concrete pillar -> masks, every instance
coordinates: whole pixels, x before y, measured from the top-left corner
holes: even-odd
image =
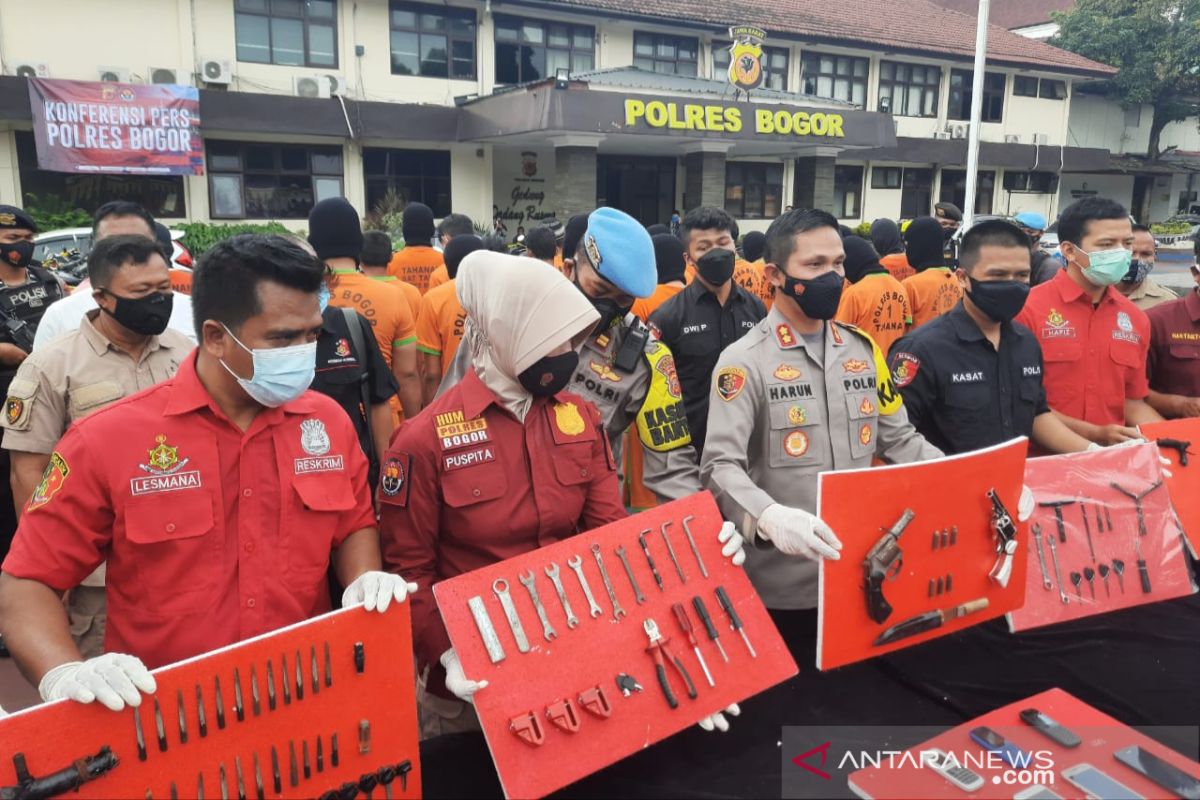
[[[794,207],[803,209],[810,208],[829,210],[834,206],[834,169],[836,161],[835,152],[825,148],[814,148],[817,152],[799,154],[795,160],[793,203]]]
[[[685,174],[683,201],[683,209],[684,213],[700,206],[724,207],[726,182],[726,157],[731,145],[712,143],[703,143],[685,152],[684,160]]]
[[[0,130],[0,204],[10,204],[19,207],[24,207],[24,200],[21,189],[15,134],[12,130]]]
[[[603,136],[570,135],[550,138],[555,148],[555,171],[553,181],[553,196],[557,205],[558,218],[564,221],[575,214],[588,213],[595,209],[597,200],[597,150]]]

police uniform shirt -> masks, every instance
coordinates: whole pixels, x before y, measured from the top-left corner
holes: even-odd
[[[898,341],[892,349],[890,361],[893,382],[901,394],[911,422],[926,439],[946,453],[962,453],[998,444],[1019,436],[1031,436],[1034,418],[1049,411],[1043,381],[1041,348],[1034,334],[1019,323],[1001,323],[999,350],[991,344],[961,304]]]
[[[362,409],[361,381],[366,378],[368,399],[374,405],[388,402],[398,391],[398,386],[381,353],[369,323],[360,315],[355,314],[361,329],[361,337],[365,353],[356,353],[345,313],[342,308],[330,307],[323,312],[323,327],[317,343],[316,372],[310,388],[335,400],[346,412],[354,426],[364,453],[374,462],[374,444],[368,434],[367,419],[371,409]]]
[[[723,307],[715,296],[698,281],[694,281],[650,316],[650,326],[673,353],[694,448],[699,453],[703,448],[707,423],[709,382],[721,351],[740,338],[766,316],[766,309],[761,300],[734,283]]]
[[[24,283],[11,286],[0,283],[0,342],[18,345],[28,352],[32,349],[31,345],[39,322],[50,304],[63,297],[63,290],[55,277],[48,271],[36,265],[26,267],[28,277]],[[17,370],[16,365],[0,367],[0,391],[7,395],[8,386]],[[23,324],[25,328],[24,334],[14,334],[11,328]],[[27,336],[29,342],[17,341]]]

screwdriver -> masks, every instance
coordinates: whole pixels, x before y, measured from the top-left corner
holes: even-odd
[[[693,626],[684,606],[680,603],[673,603],[672,610],[680,627],[684,632],[703,671],[706,679],[711,688],[716,686],[699,647],[693,631]]]
[[[752,657],[757,658],[756,653],[745,632],[741,621],[736,612],[732,603],[723,586],[718,586],[715,591],[718,601],[729,617],[732,629],[738,632]]]
[[[729,659],[724,649],[719,640],[719,633],[712,621],[703,602],[702,598],[698,596],[694,596],[692,600],[694,609],[704,625],[709,636],[718,649],[725,663],[729,663]]]

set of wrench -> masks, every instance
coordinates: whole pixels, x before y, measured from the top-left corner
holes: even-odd
[[[539,572],[534,568],[517,575],[517,580],[525,589],[542,630],[541,635],[545,643],[552,643],[560,634],[555,626],[560,618],[568,631],[580,627],[580,619],[572,605],[559,563],[551,561],[540,568],[557,598],[560,613],[549,613],[543,597],[550,598],[545,582],[539,590]],[[588,548],[608,600],[606,607],[598,600],[586,568],[588,561],[583,554],[575,553],[565,560],[566,567],[571,571],[587,605],[586,615],[592,619],[608,618],[612,623],[620,623],[627,615],[610,568],[615,562],[606,560],[605,548],[593,541]],[[494,580],[491,588],[502,610],[518,653],[531,652],[533,646],[514,599],[512,585],[508,579],[502,577]],[[489,614],[483,596],[477,595],[468,599],[468,605],[490,660],[494,665],[506,659],[505,648]],[[648,600],[638,581],[626,547],[620,544],[610,550],[620,562],[635,604],[642,605]],[[647,528],[638,535],[638,543],[659,592],[666,591],[666,580],[658,567],[652,549],[655,545],[653,531]],[[668,521],[661,524],[658,536],[680,582],[685,585],[690,577],[679,559],[670,532],[673,523]],[[687,516],[680,523],[701,577],[708,578],[708,572],[690,527],[693,516]]]

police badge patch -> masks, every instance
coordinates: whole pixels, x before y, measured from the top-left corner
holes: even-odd
[[[406,453],[401,453],[397,455],[389,455],[382,466],[380,480],[380,492],[385,502],[391,503],[403,507],[407,506],[409,478],[412,464],[412,456]]]
[[[728,30],[733,41],[729,49],[730,61],[727,72],[730,83],[737,89],[748,92],[761,86],[766,76],[762,60],[763,54],[763,42],[766,37],[766,31],[750,26],[734,26]]]
[[[330,441],[323,423],[320,419],[306,419],[301,424],[301,447],[308,455],[315,456],[325,455],[330,449]]]

